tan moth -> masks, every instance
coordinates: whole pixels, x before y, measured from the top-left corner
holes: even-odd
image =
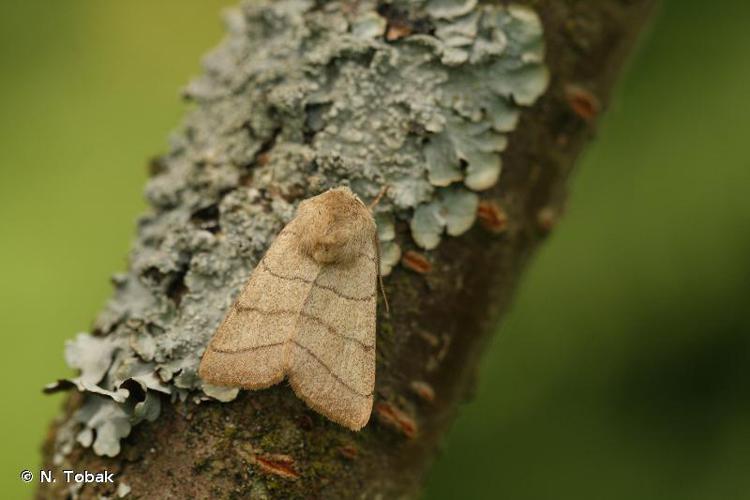
[[[311,408],[335,422],[357,431],[367,424],[372,410],[375,375],[375,345],[377,290],[379,271],[379,252],[376,225],[369,208],[347,187],[339,187],[301,202],[294,218],[284,227],[253,272],[209,344],[200,363],[199,374],[204,381],[214,385],[259,389],[266,388],[287,378],[295,393]]]

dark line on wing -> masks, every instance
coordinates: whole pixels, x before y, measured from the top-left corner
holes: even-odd
[[[372,392],[367,394],[362,393],[353,388],[342,379],[322,360],[309,348],[301,344],[295,340],[290,340],[293,344],[303,350],[328,371],[331,376],[343,386],[348,389],[354,394],[365,398],[370,397],[374,394]]]
[[[227,354],[236,354],[248,352],[265,348],[275,347],[283,345],[287,342],[286,341],[279,342],[268,344],[248,347],[235,350],[224,349],[215,347],[213,343],[209,344],[209,348],[213,351],[218,353]]]
[[[340,292],[334,288],[329,286],[320,284],[315,280],[309,280],[309,279],[297,276],[288,276],[282,275],[272,270],[265,261],[264,259],[260,261],[260,266],[270,274],[275,277],[283,280],[292,281],[298,281],[315,286],[316,288],[328,290],[343,299],[355,301],[361,301],[363,302],[372,300],[376,295],[376,293],[366,297],[356,297],[347,295]]]
[[[328,371],[331,376],[340,384],[356,395],[367,398],[373,396],[372,392],[367,394],[361,393],[347,383],[339,376],[321,359],[309,348],[293,339],[290,342],[301,349],[314,359],[319,364]],[[269,344],[256,346],[232,351],[230,350],[219,349],[210,344],[209,347],[212,351],[223,354],[239,354],[251,351],[259,350],[265,348],[280,346],[285,344],[287,342],[279,342]]]
[[[283,310],[265,310],[252,306],[242,306],[236,303],[235,307],[238,312],[251,311],[269,315],[289,315],[306,318],[316,322],[327,329],[331,333],[341,338],[358,344],[367,352],[371,351],[375,346],[367,344],[360,339],[346,335],[342,333],[334,327],[323,320],[313,315],[301,311]]]

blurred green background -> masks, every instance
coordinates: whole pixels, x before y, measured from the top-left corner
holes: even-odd
[[[744,0],[668,0],[643,43],[574,179],[568,214],[527,271],[512,312],[484,356],[475,398],[463,410],[428,481],[427,499],[750,499],[750,138],[750,3]],[[0,326],[5,344],[0,374],[4,389],[0,426],[0,490],[3,498],[28,498],[36,486],[20,482],[21,469],[39,470],[39,446],[63,398],[41,395],[41,386],[68,372],[62,357],[63,341],[87,327],[111,292],[106,276],[124,268],[136,217],[146,209],[141,197],[148,158],[166,149],[166,138],[185,111],[177,90],[199,71],[199,56],[218,42],[222,32],[217,12],[234,1],[132,0],[126,1],[34,0],[0,4]]]

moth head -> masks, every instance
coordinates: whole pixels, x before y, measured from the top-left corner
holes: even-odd
[[[370,212],[361,200],[349,188],[340,187],[303,201],[298,208],[297,217],[301,231],[299,242],[301,252],[307,255],[320,264],[342,264],[352,262],[367,243],[372,241],[375,230],[375,224]]]

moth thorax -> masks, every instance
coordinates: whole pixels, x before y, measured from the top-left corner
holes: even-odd
[[[344,264],[354,260],[357,254],[356,249],[356,239],[346,227],[334,228],[329,227],[327,231],[310,231],[304,234],[300,240],[301,251],[320,264]]]
[[[299,235],[299,250],[320,264],[346,264],[355,261],[364,241],[368,241],[367,236],[374,228],[369,211],[349,189],[338,188],[302,202],[299,207],[297,217],[298,226],[302,229]]]

